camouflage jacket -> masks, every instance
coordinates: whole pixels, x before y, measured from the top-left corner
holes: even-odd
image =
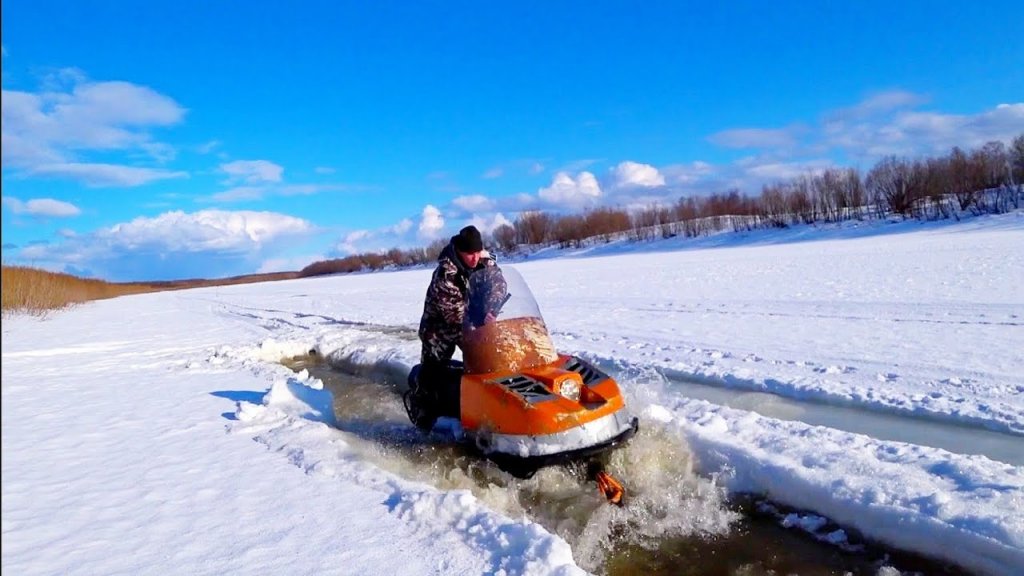
[[[453,245],[449,243],[442,251],[426,293],[424,308],[419,327],[419,336],[423,344],[424,359],[429,357],[440,360],[446,360],[450,358],[461,338],[463,322],[465,315],[470,274],[496,265],[495,259],[486,252],[474,269],[468,269],[458,256]]]

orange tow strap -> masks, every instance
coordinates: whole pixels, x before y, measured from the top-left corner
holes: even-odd
[[[596,473],[595,478],[601,493],[607,498],[610,503],[622,506],[622,499],[624,495],[624,489],[622,485],[608,473],[603,470]]]

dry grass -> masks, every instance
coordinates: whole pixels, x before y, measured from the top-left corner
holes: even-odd
[[[214,280],[205,279],[144,283],[113,283],[100,280],[80,278],[69,274],[51,272],[28,267],[3,265],[0,294],[2,294],[2,312],[4,316],[14,313],[25,313],[35,315],[44,315],[48,312],[62,309],[84,302],[140,293],[209,286],[259,282],[294,278],[299,276],[296,272],[250,275]]]

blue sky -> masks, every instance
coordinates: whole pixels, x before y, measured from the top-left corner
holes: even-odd
[[[2,3],[2,215],[3,261],[117,280],[211,277],[299,268],[313,261],[364,251],[424,245],[471,222],[487,231],[527,210],[575,211],[603,205],[630,207],[736,188],[757,195],[761,184],[836,165],[867,169],[882,155],[929,155],[1024,133],[1024,44],[1020,41],[1024,10],[1019,2],[747,2],[705,3],[665,2],[170,2],[9,0]]]

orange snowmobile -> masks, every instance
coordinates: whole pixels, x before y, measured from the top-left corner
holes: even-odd
[[[462,340],[463,362],[453,361],[446,374],[426,375],[420,383],[421,365],[415,365],[408,376],[409,389],[403,397],[411,420],[421,426],[424,412],[459,420],[455,436],[508,472],[520,478],[530,478],[540,467],[585,461],[588,473],[608,500],[620,505],[625,490],[604,468],[602,456],[627,442],[638,430],[638,419],[629,414],[616,381],[581,358],[556,352],[536,302],[525,282],[515,269],[493,267],[478,271],[471,276]]]

